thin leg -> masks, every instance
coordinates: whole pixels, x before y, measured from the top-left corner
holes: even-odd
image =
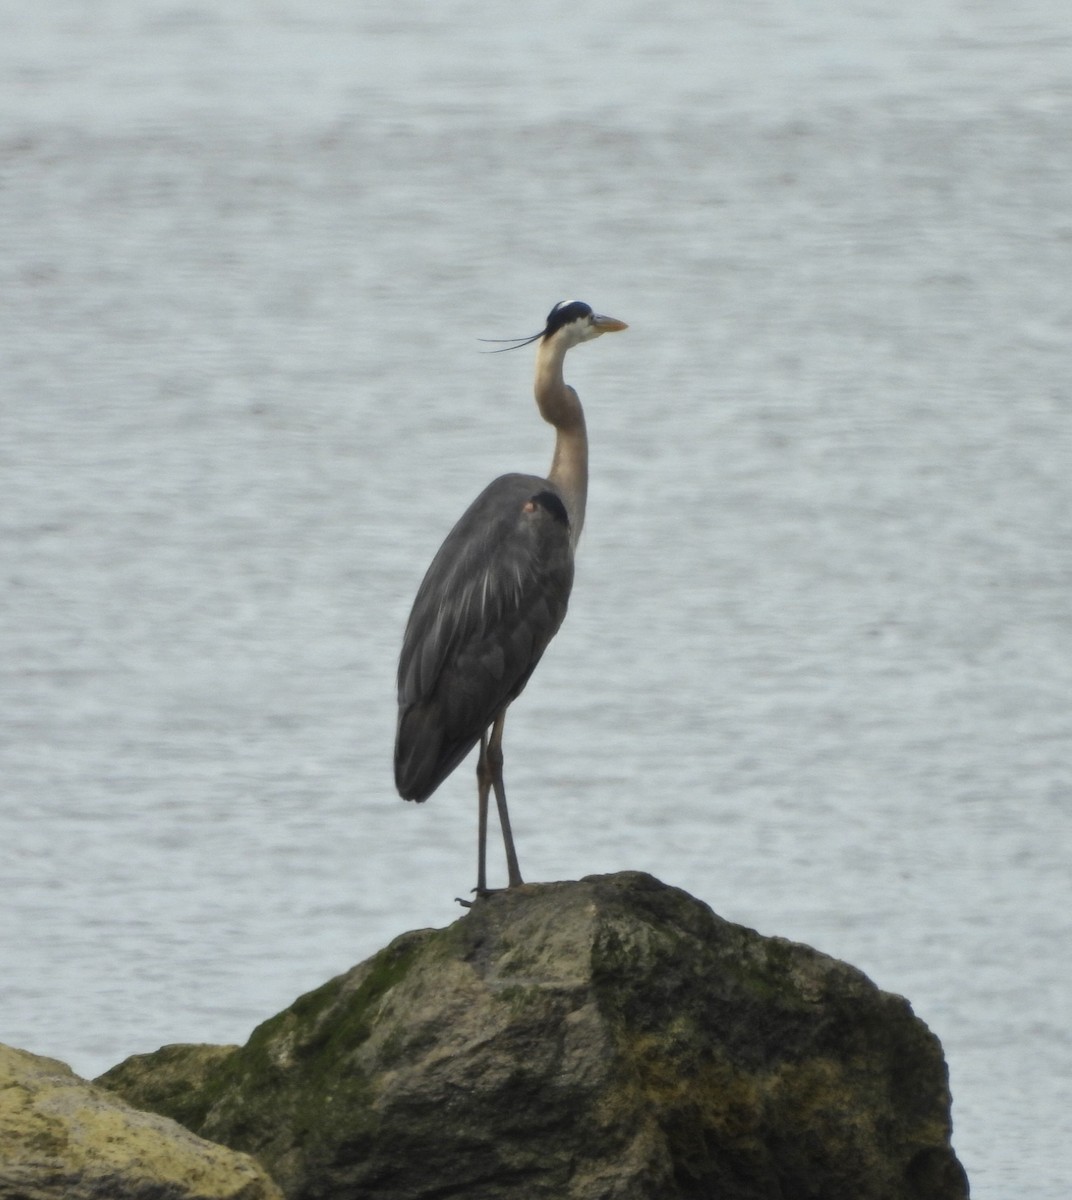
[[[515,850],[508,813],[502,772],[503,762],[502,741],[505,718],[505,710],[498,715],[493,725],[487,748],[486,759],[491,776],[491,782],[495,792],[501,828],[504,842],[508,871],[509,887],[514,887],[523,883]]]
[[[492,777],[487,758],[487,736],[485,732],[481,737],[477,768],[478,796],[478,853],[477,884],[475,892],[478,897],[487,894],[486,867],[486,852],[489,792],[492,785]]]

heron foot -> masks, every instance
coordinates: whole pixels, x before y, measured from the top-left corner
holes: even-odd
[[[473,888],[474,899],[470,900],[459,897],[455,898],[457,903],[464,907],[471,908],[479,901],[488,899],[495,895],[504,893],[510,890],[510,886],[502,888]]]

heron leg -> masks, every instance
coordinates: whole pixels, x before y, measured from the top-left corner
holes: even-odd
[[[502,774],[503,762],[502,741],[506,710],[504,709],[495,719],[487,745],[486,760],[490,773],[491,783],[495,793],[506,856],[508,872],[508,887],[514,887],[524,883],[520,872],[512,835]]]
[[[477,769],[478,795],[478,855],[476,896],[487,895],[486,864],[486,852],[489,793],[492,785],[492,779],[487,756],[487,733],[481,735]]]

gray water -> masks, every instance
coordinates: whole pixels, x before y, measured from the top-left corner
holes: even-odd
[[[902,3],[544,3],[531,15],[482,0],[417,4],[8,1],[0,47],[0,705],[0,1040],[66,1060],[86,1076],[169,1041],[243,1042],[255,1024],[406,929],[450,922],[474,877],[475,791],[466,766],[421,808],[396,799],[390,778],[395,660],[411,597],[438,542],[476,491],[501,470],[546,470],[552,440],[531,406],[531,355],[480,356],[476,339],[534,332],[555,300],[577,296],[630,323],[630,331],[575,350],[567,365],[589,411],[594,477],[571,614],[508,723],[507,775],[523,871],[537,881],[640,868],[696,894],[727,918],[815,945],[905,996],[943,1041],[951,1070],[956,1145],[979,1199],[1065,1198],[1072,1187],[1072,884],[1072,30],[1066,0]]]

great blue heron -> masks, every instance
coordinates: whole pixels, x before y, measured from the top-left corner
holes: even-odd
[[[405,800],[425,801],[479,741],[477,897],[487,895],[486,850],[489,790],[495,793],[506,854],[509,888],[523,883],[511,832],[502,775],[502,736],[507,707],[520,693],[565,615],[573,578],[573,557],[584,522],[588,475],[588,444],[583,410],[575,390],[564,382],[563,361],[570,347],[628,326],[622,321],[595,313],[584,301],[560,302],[550,311],[544,330],[506,349],[538,342],[534,388],[539,414],[557,430],[549,477],[510,473],[494,480],[475,500],[445,539],[420,585],[405,632],[398,673],[398,719],[394,761],[397,790]]]

